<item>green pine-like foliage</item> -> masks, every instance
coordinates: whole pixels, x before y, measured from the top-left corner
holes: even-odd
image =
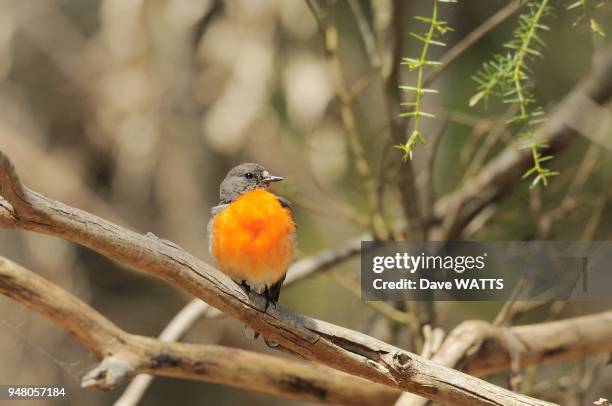
[[[526,4],[526,10],[519,17],[518,26],[514,31],[512,39],[504,44],[505,53],[495,55],[491,61],[485,62],[480,70],[472,77],[477,84],[477,93],[470,98],[469,105],[473,106],[482,101],[486,102],[491,97],[495,97],[510,105],[516,105],[518,112],[510,119],[510,123],[516,127],[520,138],[526,141],[524,148],[531,149],[533,160],[533,166],[524,174],[523,178],[533,177],[531,185],[533,187],[541,183],[548,186],[549,179],[559,173],[546,168],[545,163],[554,157],[545,153],[548,146],[546,142],[532,140],[535,125],[543,121],[544,113],[542,107],[538,105],[533,94],[532,70],[529,65],[535,58],[540,58],[546,45],[540,34],[550,28],[543,22],[552,15],[550,0],[535,0]]]
[[[408,66],[409,71],[417,71],[417,83],[413,86],[403,85],[399,88],[415,96],[411,101],[400,104],[410,110],[401,113],[401,117],[408,117],[413,118],[414,122],[413,129],[406,142],[395,146],[404,152],[402,159],[404,161],[412,157],[414,147],[418,143],[425,144],[425,138],[421,132],[420,126],[422,117],[435,118],[433,114],[423,111],[422,106],[422,99],[425,94],[433,94],[438,92],[434,89],[424,88],[425,72],[426,69],[440,64],[440,62],[430,60],[428,56],[431,46],[437,46],[444,47],[445,45],[439,38],[446,33],[453,30],[447,22],[439,19],[439,3],[456,3],[456,0],[433,0],[433,8],[431,17],[416,16],[415,19],[420,22],[427,25],[427,29],[426,33],[422,34],[411,32],[410,36],[422,43],[422,49],[419,58],[403,58],[402,65]]]

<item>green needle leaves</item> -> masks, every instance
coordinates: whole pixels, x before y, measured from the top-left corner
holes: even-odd
[[[426,34],[418,34],[411,31],[410,36],[422,43],[422,50],[419,58],[403,58],[402,65],[407,66],[410,71],[417,71],[417,83],[413,86],[399,86],[404,91],[414,95],[413,101],[402,103],[400,105],[409,109],[399,115],[402,117],[414,118],[414,127],[405,144],[394,145],[394,147],[403,151],[402,162],[412,158],[413,149],[417,143],[425,144],[425,138],[420,130],[420,121],[422,117],[435,118],[435,115],[426,112],[422,110],[422,96],[426,94],[433,94],[438,92],[433,89],[428,89],[423,87],[425,69],[434,66],[440,65],[440,62],[428,60],[428,53],[431,46],[443,46],[447,45],[438,39],[446,33],[453,30],[446,22],[438,19],[438,9],[439,3],[456,3],[456,0],[433,0],[433,8],[431,17],[426,17],[416,16],[415,20],[428,25]]]
[[[536,106],[536,102],[533,92],[532,72],[528,64],[533,59],[542,56],[542,51],[546,45],[540,36],[542,32],[550,30],[542,21],[553,13],[549,5],[549,0],[536,0],[528,3],[526,12],[520,15],[518,25],[513,34],[513,38],[503,46],[508,50],[505,54],[496,54],[492,60],[484,63],[481,70],[477,72],[473,78],[477,85],[477,93],[470,98],[469,105],[474,106],[484,100],[486,104],[489,97],[494,96],[506,103],[516,105],[518,109],[518,113],[508,121],[518,127],[519,137],[527,139],[532,138],[534,126],[543,121],[544,112],[541,107]],[[549,146],[544,142],[529,142],[526,147],[532,150],[533,166],[524,174],[523,178],[534,177],[532,188],[541,183],[547,186],[549,178],[559,174],[544,167],[544,162],[551,160],[552,156],[541,153]]]

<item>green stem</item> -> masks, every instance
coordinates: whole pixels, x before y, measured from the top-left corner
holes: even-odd
[[[521,81],[521,73],[525,58],[529,49],[529,47],[534,36],[540,20],[546,9],[549,0],[542,0],[535,15],[530,21],[530,25],[529,30],[517,53],[515,54],[513,66],[513,81],[515,86],[522,119],[526,119],[528,117],[526,109],[526,101]]]
[[[421,106],[421,100],[423,91],[422,87],[423,87],[424,72],[427,61],[427,56],[430,44],[433,38],[437,22],[438,10],[438,0],[434,0],[432,19],[420,57],[418,72],[416,97],[415,104],[415,113],[414,130],[408,141],[407,146],[409,148],[415,143],[417,138],[422,138],[419,130],[420,126]]]
[[[428,63],[427,58],[428,51],[430,46],[433,41],[434,35],[439,23],[437,19],[438,15],[438,4],[439,0],[434,0],[432,16],[429,22],[429,28],[425,38],[414,35],[424,43],[420,58],[417,64],[418,74],[416,86],[412,89],[416,94],[414,103],[409,103],[414,106],[414,110],[410,115],[414,117],[414,128],[406,143],[397,147],[405,151],[402,160],[406,161],[409,157],[412,158],[412,147],[419,141],[424,144],[425,140],[420,131],[420,122],[421,116],[425,114],[421,109],[421,101],[424,91],[423,86],[424,80],[424,71]]]
[[[534,165],[536,168],[536,170],[539,174],[542,170],[540,163],[538,148],[536,144],[534,143],[531,144],[532,156],[534,161]]]

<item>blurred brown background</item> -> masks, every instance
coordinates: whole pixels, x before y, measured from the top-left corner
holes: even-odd
[[[217,202],[218,185],[227,170],[239,162],[255,161],[288,180],[275,189],[295,203],[299,228],[300,257],[311,254],[362,233],[366,204],[360,179],[356,174],[338,113],[334,87],[315,20],[302,0],[277,1],[253,0],[212,1],[200,0],[0,0],[0,147],[8,153],[25,183],[38,192],[144,233],[150,231],[209,261],[205,229],[211,207]],[[129,332],[155,336],[190,297],[167,284],[120,267],[96,254],[65,241],[35,234],[0,230],[0,253],[73,292]],[[4,297],[0,297],[0,384],[61,384],[70,387],[72,405],[108,405],[122,393],[121,387],[109,393],[78,388],[81,375],[96,363],[65,331]],[[517,19],[512,17],[457,60],[434,85],[441,93],[426,100],[428,108],[449,121],[434,164],[433,188],[440,197],[455,188],[472,156],[463,146],[504,110],[494,103],[489,110],[467,108],[467,99],[476,91],[470,77],[509,37]],[[612,206],[602,197],[609,193],[612,168],[608,149],[584,156],[591,143],[582,137],[552,166],[562,172],[540,196],[545,207],[554,207],[561,200],[579,165],[590,158],[593,166],[578,200],[546,237],[550,239],[579,239],[596,208],[601,217],[588,239],[609,239],[612,234]],[[382,151],[389,137],[383,89],[371,69],[353,14],[345,1],[336,2],[340,56],[346,80],[360,92],[353,105],[359,132],[374,172],[380,169]],[[337,279],[358,280],[358,259],[284,290],[281,303],[296,311],[401,343],[401,334],[389,330],[376,312]],[[544,106],[551,107],[589,70],[593,49],[588,24],[573,25],[577,15],[562,9],[548,22],[553,29],[545,37],[548,44],[544,59],[533,62],[537,96]],[[216,385],[158,378],[141,404],[293,404],[297,403]],[[471,238],[508,240],[538,238],[527,182],[500,205],[490,222]],[[442,12],[455,31],[445,39],[451,46],[508,1],[463,0]],[[227,319],[199,323],[185,339],[191,342],[214,342],[266,351],[262,343],[245,341],[240,323]],[[539,393],[571,391],[588,360],[538,369]],[[439,304],[439,323],[448,329],[466,318],[492,319],[500,303]],[[579,396],[612,396],[612,374],[610,366],[599,373]],[[610,303],[567,305],[558,317],[608,308]],[[396,192],[391,189],[384,198],[388,220],[402,217]],[[430,14],[428,2],[407,2],[406,16]],[[404,54],[413,57],[421,51],[419,43],[406,39]],[[441,126],[440,121],[424,121],[425,133],[435,135]],[[547,309],[529,315],[522,322],[546,320]],[[418,156],[414,162],[418,174],[426,161]],[[370,1],[361,2],[366,15],[371,18]],[[402,83],[409,83],[414,77],[403,69]],[[420,29],[410,17],[406,31]],[[500,142],[500,147],[511,138],[509,133]]]

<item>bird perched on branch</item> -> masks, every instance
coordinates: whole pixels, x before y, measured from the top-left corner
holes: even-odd
[[[244,163],[230,170],[220,185],[220,203],[212,209],[212,217],[208,225],[210,250],[217,262],[219,269],[248,291],[253,290],[266,298],[265,311],[270,303],[276,304],[289,264],[293,257],[295,246],[295,236],[296,226],[293,213],[286,200],[270,192],[269,187],[271,183],[283,180],[283,177],[273,176],[262,166],[254,163]],[[253,333],[255,339],[259,334]]]

